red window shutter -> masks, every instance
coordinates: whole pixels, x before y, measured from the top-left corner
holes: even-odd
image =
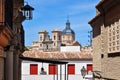
[[[87,75],[88,73],[88,72],[94,70],[92,68],[92,64],[87,64]]]
[[[68,64],[68,74],[75,74],[75,65],[73,64]]]
[[[38,74],[38,65],[36,64],[30,64],[30,75],[34,75]]]
[[[56,65],[52,64],[49,64],[49,74],[56,74],[57,72],[57,70]]]

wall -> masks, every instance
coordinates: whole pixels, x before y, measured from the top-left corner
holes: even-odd
[[[37,62],[23,61],[22,64],[22,80],[38,80],[42,79],[47,80],[57,80],[57,75],[49,75],[49,71],[48,73],[49,69],[48,70],[49,66],[48,65],[50,64],[46,63],[43,63],[43,66],[45,70],[47,73],[46,75],[42,75],[40,74],[40,70],[42,66],[42,63]],[[85,69],[87,64],[92,64],[92,61],[69,61],[69,64],[75,64],[75,74],[73,75],[68,75],[68,80],[82,80],[81,71],[81,69],[84,65],[85,67]],[[38,64],[38,75],[30,75],[30,64]],[[62,65],[62,80],[65,80],[65,65]],[[60,65],[58,65],[58,80],[60,80]],[[67,71],[67,68],[66,69]]]
[[[61,46],[60,49],[61,52],[80,52],[80,46]]]

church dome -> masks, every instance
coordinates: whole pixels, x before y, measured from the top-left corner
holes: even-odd
[[[64,29],[62,32],[63,36],[65,34],[75,34],[73,30],[71,29]]]
[[[68,34],[73,34],[74,36],[75,32],[70,28],[70,24],[69,20],[67,20],[66,25],[66,27],[62,32],[63,35]]]

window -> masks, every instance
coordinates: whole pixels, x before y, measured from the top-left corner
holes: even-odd
[[[56,36],[54,36],[54,40],[56,40]]]
[[[119,39],[117,42],[117,45],[119,45]]]
[[[115,42],[112,42],[114,47],[115,43]]]
[[[68,64],[68,74],[72,74],[70,75],[75,74],[75,65],[73,64]]]
[[[46,45],[46,49],[48,49],[48,45]]]
[[[109,46],[111,46],[111,43],[109,43]]]
[[[57,73],[57,69],[56,65],[52,64],[49,64],[49,74],[55,75]]]
[[[40,36],[40,41],[42,41],[42,36]]]
[[[119,30],[115,31],[118,33],[116,34],[119,34]]]
[[[57,46],[55,44],[54,42],[54,46]]]
[[[117,35],[117,39],[119,39],[119,35]]]
[[[120,33],[120,30],[119,30],[119,21],[114,23],[114,24],[111,24],[111,26],[109,27],[109,29],[108,29],[108,46],[109,46],[108,50],[110,53],[115,51],[119,51],[120,49],[117,46],[119,46],[120,43],[120,36],[119,33]],[[118,24],[117,23],[118,23]],[[111,45],[111,46],[110,46]]]
[[[42,47],[42,44],[40,44],[40,47]]]
[[[113,51],[115,51],[115,47],[113,47]]]
[[[119,46],[115,47],[118,49],[116,50],[119,50]]]
[[[115,40],[115,36],[113,36],[113,40]]]
[[[92,64],[87,64],[87,74],[90,74],[88,73],[92,71]]]
[[[111,51],[111,48],[109,48],[109,51]]]
[[[115,27],[113,27],[113,30],[115,30]]]
[[[61,40],[61,36],[59,34],[59,40]]]
[[[37,75],[38,73],[38,65],[36,64],[30,64],[30,75]]]

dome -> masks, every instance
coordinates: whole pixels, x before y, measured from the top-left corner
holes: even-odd
[[[74,36],[75,32],[70,28],[70,24],[69,20],[67,20],[66,25],[66,27],[62,32],[63,35],[68,34],[73,34]]]
[[[64,29],[62,32],[63,36],[65,34],[75,34],[73,30],[71,29]]]

